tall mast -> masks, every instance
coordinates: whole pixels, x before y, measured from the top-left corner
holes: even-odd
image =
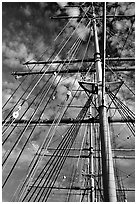
[[[89,154],[90,152],[89,156],[90,154],[89,159],[89,167],[90,181],[89,186],[90,184],[90,189],[91,189],[89,193],[89,202],[94,202],[94,181],[93,176],[94,170],[94,166],[93,159],[94,161],[93,152],[93,133],[92,135],[93,124],[89,123],[88,126],[88,130],[89,138],[88,136],[89,142],[89,148],[90,146]],[[89,109],[89,115],[90,113],[91,115],[92,111],[91,105]]]
[[[108,127],[109,127],[108,123],[107,110],[105,92],[105,77],[104,73],[105,69],[105,47],[104,45],[103,64],[103,68],[102,70],[100,55],[99,44],[98,40],[96,22],[94,10],[94,8],[92,5],[93,11],[93,31],[94,35],[95,59],[95,65],[97,78],[98,88],[98,95],[99,113],[100,133],[101,148],[102,166],[102,170],[103,188],[104,202],[115,202],[117,201],[116,196],[116,188],[115,183],[114,172],[112,154],[110,138],[109,130]],[[104,20],[105,18],[105,9],[106,5],[104,5]],[[105,24],[104,26],[104,33],[105,33]],[[104,38],[105,38],[105,34],[104,34]],[[104,44],[105,46],[105,41]]]
[[[33,74],[42,75],[40,78],[47,74],[54,74],[55,78],[61,74],[63,74],[82,72],[89,74],[90,73],[96,73],[96,76],[93,81],[79,81],[80,86],[84,89],[89,97],[89,103],[80,106],[71,104],[71,99],[76,96],[67,93],[67,98],[59,107],[59,111],[54,119],[42,119],[44,114],[45,109],[51,101],[55,99],[55,95],[56,86],[52,93],[50,93],[51,89],[49,88],[47,92],[42,92],[42,94],[37,96],[30,104],[35,101],[35,99],[39,99],[39,104],[34,109],[41,111],[36,120],[35,117],[35,111],[29,119],[23,119],[23,117],[14,120],[9,114],[3,122],[5,127],[4,132],[12,126],[18,127],[17,125],[21,124],[25,126],[23,131],[15,142],[15,144],[8,152],[8,158],[5,153],[4,163],[10,158],[10,154],[17,146],[26,130],[29,125],[33,125],[32,131],[29,135],[5,179],[3,186],[4,187],[15,169],[20,158],[28,143],[31,142],[31,137],[33,132],[37,126],[47,125],[52,124],[48,132],[44,138],[42,144],[36,152],[29,166],[29,172],[24,180],[16,191],[13,197],[16,197],[17,201],[25,201],[38,200],[47,201],[48,198],[55,199],[49,196],[53,189],[53,195],[57,193],[57,198],[62,199],[67,195],[67,200],[76,199],[80,198],[81,202],[86,200],[90,202],[100,201],[109,202],[115,202],[120,199],[116,196],[116,191],[123,191],[123,186],[121,185],[121,181],[117,180],[117,189],[116,189],[113,163],[113,159],[134,159],[134,156],[116,156],[112,155],[112,151],[133,151],[133,149],[112,149],[109,128],[109,123],[124,123],[134,123],[135,121],[134,117],[125,117],[120,119],[109,117],[107,112],[108,108],[105,87],[107,87],[107,82],[105,82],[105,72],[110,71],[110,67],[105,69],[105,61],[134,61],[134,58],[106,58],[106,3],[103,3],[103,16],[95,16],[94,7],[94,3],[91,3],[92,6],[93,16],[89,15],[92,20],[91,26],[93,27],[95,53],[94,58],[87,59],[65,60],[41,61],[24,63],[24,65],[43,64],[43,66],[54,63],[61,63],[62,65],[72,63],[94,62],[95,66],[93,69],[88,66],[85,70],[85,67],[71,69],[71,65],[68,70],[60,68],[61,69],[42,71],[43,67],[40,71],[16,72],[11,73],[16,79],[22,76]],[[60,177],[58,182],[58,177],[67,172],[63,166],[68,157],[68,166],[70,162],[70,158],[74,158],[73,167],[69,167],[73,174],[66,174],[68,175],[63,182],[70,180],[70,184],[68,188],[68,182],[60,185]],[[57,146],[51,144],[52,138],[56,137],[55,131],[56,131],[60,124],[74,124],[63,133],[59,133],[61,142],[57,142]],[[103,33],[103,39],[102,60],[100,56],[99,41],[97,33],[97,24],[95,20],[102,19]],[[64,114],[69,106],[70,107],[82,108],[76,118],[64,118]],[[85,131],[81,146],[80,145],[75,142],[82,123],[87,125]],[[134,69],[132,66],[130,69],[120,67],[116,69],[113,67],[111,71],[130,71]],[[49,102],[44,106],[43,111],[41,107],[45,96]],[[100,133],[95,132],[94,125],[99,123]],[[43,166],[39,166],[44,156],[48,162]],[[15,106],[19,106],[20,99],[24,100],[22,95],[11,111],[14,111]],[[3,146],[7,140],[10,137],[11,131],[4,141]],[[98,96],[98,107],[94,108],[96,105],[96,96]],[[124,191],[134,191],[133,187],[125,190]],[[119,110],[122,106],[116,104],[116,108]],[[79,154],[70,154],[71,152],[79,151]],[[87,114],[88,108],[90,117],[86,119]],[[78,158],[78,162],[76,166],[74,163],[77,157]],[[82,177],[76,175],[80,172]],[[114,108],[110,103],[109,108]],[[61,193],[64,193],[63,198],[61,198]],[[100,166],[100,159],[102,160],[102,164]],[[110,18],[119,16],[109,16]],[[49,98],[47,97],[49,93],[51,94]],[[99,169],[98,174],[95,170]],[[79,90],[73,90],[74,93]],[[99,113],[99,120],[98,117],[97,110]],[[119,15],[120,18],[125,16]],[[91,102],[93,103],[93,107],[91,106]],[[74,141],[76,145],[73,147]],[[78,182],[78,177],[81,178]],[[88,17],[86,14],[84,18]],[[69,16],[64,18],[71,18]],[[81,18],[79,16],[74,18]],[[100,142],[98,145],[98,138]],[[95,179],[99,176],[98,180]],[[54,82],[50,85],[54,85]],[[94,99],[94,94],[96,95]],[[98,159],[95,163],[94,161]]]

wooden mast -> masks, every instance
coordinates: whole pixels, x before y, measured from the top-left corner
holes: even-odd
[[[105,94],[105,62],[106,58],[105,53],[106,47],[105,49],[106,37],[105,38],[106,30],[106,5],[107,4],[103,3],[103,19],[104,43],[103,48],[102,65],[101,62],[100,53],[98,40],[96,22],[96,18],[94,12],[94,7],[93,10],[93,24],[94,40],[95,54],[95,58],[90,60],[95,62],[95,69],[97,77],[98,89],[98,94],[99,114],[100,133],[101,149],[102,164],[103,188],[103,194],[104,200],[102,201],[109,202],[115,202],[117,201],[116,194],[116,190],[114,174],[112,151],[111,146],[109,130],[109,126],[108,124],[109,122],[107,114],[107,108]],[[90,193],[90,202],[94,202],[94,179],[92,178],[94,167],[93,163],[93,159],[94,157],[92,153],[93,147],[92,134],[91,130],[92,130],[91,126],[92,122],[94,123],[95,121],[87,121],[89,122],[90,150],[89,167],[89,175],[91,175],[91,183],[90,188],[91,186]],[[42,62],[44,64],[48,62]],[[72,124],[75,121],[71,121]],[[36,122],[38,121],[34,121],[34,123]],[[15,72],[13,75],[16,74]],[[22,73],[18,73],[21,74],[22,76]],[[47,124],[47,121],[43,121],[46,122]],[[70,72],[72,71],[71,69]]]
[[[115,183],[114,172],[113,163],[111,146],[109,130],[108,127],[109,127],[108,122],[107,110],[105,94],[105,77],[103,76],[102,67],[101,63],[99,46],[97,32],[96,22],[94,10],[94,8],[92,5],[93,11],[93,29],[94,37],[95,57],[95,65],[97,78],[98,88],[98,95],[99,113],[100,133],[101,148],[102,166],[103,189],[104,201],[105,202],[115,202],[117,201],[116,194],[116,188]],[[105,52],[103,56],[104,58],[104,68],[105,66]],[[104,27],[104,33],[105,31],[105,25]]]

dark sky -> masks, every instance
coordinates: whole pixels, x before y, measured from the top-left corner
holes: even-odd
[[[53,51],[57,48],[60,41],[55,42],[54,39],[66,23],[66,21],[59,21],[51,19],[48,17],[58,15],[64,11],[62,5],[55,3],[37,2],[39,3],[17,2],[4,2],[2,5],[2,52],[3,50],[2,72],[3,94],[3,105],[11,95],[11,93],[15,90],[19,83],[10,73],[14,71],[28,71],[28,68],[23,66],[22,63],[31,60],[37,60],[40,55],[46,50],[47,50],[41,59],[46,61]],[[46,132],[47,131],[43,128],[35,130],[35,136],[31,142],[27,147],[16,168],[12,177],[5,188],[3,195],[3,201],[10,201],[16,188],[26,171],[29,163],[41,142]],[[55,106],[63,101],[68,87],[71,87],[74,81],[75,76],[68,76],[57,90],[57,101],[52,103],[43,117],[49,118],[53,116],[56,109]],[[117,160],[121,172],[124,171],[124,181],[123,181],[127,188],[134,187],[134,160],[125,160],[121,161]],[[121,132],[121,137],[117,138],[116,141],[117,148],[122,148],[126,146],[126,148],[134,148],[134,138],[127,139],[127,135],[124,135],[126,131],[125,127],[122,130],[119,124],[115,135]],[[123,44],[122,40],[117,41],[116,39],[117,35],[113,35],[109,40],[108,46],[115,47],[117,51],[116,55],[120,54],[124,57],[128,56],[129,47],[127,45],[123,51],[122,48]],[[77,31],[76,35],[83,40],[82,51],[79,51],[77,58],[82,56],[85,46],[85,41],[90,31],[81,25]],[[115,32],[118,32],[118,36],[124,36],[121,30],[128,29],[131,25],[131,21],[123,22],[125,21],[117,22],[112,24]],[[11,102],[6,106],[6,110],[10,109],[15,103],[29,84],[29,79],[16,93]],[[122,14],[130,15],[134,15],[134,7],[132,4],[128,6],[122,2],[118,12]],[[6,166],[3,175],[4,178],[14,160],[24,140],[22,140],[18,148],[12,153],[10,162]],[[20,132],[22,130],[19,128],[5,145],[3,152],[8,150],[9,146],[13,144],[14,140]],[[69,28],[65,30],[65,34],[61,36],[62,38],[70,32],[78,23],[74,21]],[[133,55],[133,46],[134,42],[131,36],[128,39],[128,43],[131,47],[129,57]],[[75,9],[67,9],[67,15],[74,15],[79,14],[79,11]],[[81,94],[80,100],[75,99],[75,104],[84,104],[85,100],[84,95]],[[34,105],[24,117],[29,118],[35,107]],[[30,103],[27,101],[23,107],[20,114],[24,112]],[[134,197],[133,193],[128,193],[129,201],[134,201]],[[72,117],[76,116],[77,111],[73,112],[72,110],[68,113]],[[59,59],[64,57],[68,48],[66,48],[65,52],[58,56]],[[93,56],[93,49],[88,52],[87,56]],[[133,101],[129,100],[130,107],[134,110],[134,107],[131,105]],[[74,88],[77,88],[79,82],[75,82]],[[24,134],[26,138],[31,129]],[[109,54],[115,54],[113,48]],[[42,79],[42,83],[46,82],[47,78]],[[32,97],[40,90],[36,90],[33,94]],[[65,130],[59,129],[60,134]],[[110,13],[113,13],[114,9],[110,9]],[[70,44],[72,44],[76,37],[75,36]],[[126,176],[133,172],[132,176]],[[109,34],[112,29],[109,28]]]

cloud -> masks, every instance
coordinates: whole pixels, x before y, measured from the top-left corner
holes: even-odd
[[[8,66],[9,67],[13,69],[16,69],[23,68],[22,63],[31,59],[35,57],[34,56],[32,53],[29,53],[27,48],[25,44],[23,43],[21,43],[17,41],[12,41],[14,42],[8,42],[10,43],[3,42],[3,47],[2,45],[3,53],[3,64]]]
[[[64,8],[67,4],[67,2],[59,2],[57,3],[61,6],[60,7]]]
[[[21,12],[25,12],[23,13],[28,17],[32,15],[30,6],[28,5],[25,6],[27,7],[20,9],[23,11]]]
[[[80,24],[77,18],[72,18],[69,22],[71,26],[74,26],[72,27],[77,28],[76,31],[77,36],[82,40],[84,41],[88,40],[87,39],[88,34],[89,36],[90,28],[85,26],[85,24],[81,21],[80,20]],[[67,8],[63,7],[67,5],[67,3],[65,4],[61,2],[59,3],[58,3],[61,7],[65,8],[65,10],[66,14],[70,17],[78,17],[83,14],[80,13],[80,9],[77,7],[65,7]],[[84,11],[84,8],[83,9]]]
[[[15,70],[21,71],[26,68],[21,65],[24,61],[37,60],[42,52],[47,49],[47,51],[40,60],[47,60],[52,53],[55,47],[52,43],[54,37],[62,27],[63,22],[54,21],[49,19],[48,17],[59,12],[57,8],[54,10],[51,3],[45,3],[41,2],[40,4],[33,4],[33,6],[28,3],[23,4],[18,3],[18,8],[16,2],[12,8],[4,6],[3,14],[4,12],[3,23],[3,71],[6,77],[3,78],[3,102],[5,103],[17,86],[17,81],[13,80],[9,82],[7,76],[11,70]],[[64,102],[68,90],[72,90],[72,94],[74,97],[75,91],[79,86],[78,81],[80,78],[80,74],[75,82],[76,75],[68,75],[65,77],[57,76],[51,90],[47,95],[47,97],[43,102],[37,113],[35,118],[38,118],[51,94],[52,90],[56,87],[56,91],[54,95],[54,101],[51,97],[51,102],[47,107],[40,119],[53,119],[57,113],[59,106]],[[44,127],[37,127],[19,162],[18,166],[20,169],[16,175],[20,174],[22,165],[26,170],[37,149],[42,143],[47,134],[49,127],[42,126]],[[64,36],[71,33],[69,32],[78,26],[76,34],[82,41],[87,42],[87,38],[89,34],[89,27],[86,27],[82,21],[79,25],[77,19],[71,20]],[[122,148],[132,146],[134,147],[134,140],[125,138],[130,134],[125,134],[126,130],[120,130],[120,125],[115,128],[118,132],[115,132],[116,142],[116,148]],[[12,108],[21,95],[32,80],[32,77],[28,77],[22,88],[19,89],[9,102],[6,107],[7,110]],[[16,149],[11,156],[12,161],[15,161],[18,152],[21,150],[22,146],[32,130],[32,126],[31,125],[24,134],[23,138]],[[14,144],[15,140],[20,134],[23,127],[18,127],[9,139],[4,147],[4,151],[7,151]],[[54,76],[52,76],[51,80],[47,83],[48,76],[44,76],[40,83],[32,94],[32,98],[39,92],[44,84],[46,84],[46,90],[52,83]],[[86,94],[79,91],[73,100],[72,105],[83,105],[86,100]],[[65,175],[67,179],[63,186],[66,186],[71,176],[66,174],[72,171],[69,160],[66,168],[61,175],[60,180],[61,181],[56,183],[57,185],[61,183],[62,179],[62,175]],[[67,127],[59,127],[54,137],[54,141],[59,138],[58,142],[54,142],[54,148],[61,139],[63,133]],[[23,118],[24,119],[29,119],[39,102],[39,98],[38,98],[29,109]],[[79,113],[80,109],[69,108],[65,116],[65,117],[76,118],[77,114]],[[77,16],[81,14],[79,9],[75,8],[66,8],[66,11],[69,16]],[[122,31],[120,30],[130,27],[129,23],[115,22],[117,23],[113,25],[116,30]],[[32,99],[27,101],[26,100],[19,113],[19,118],[20,118],[29,105]],[[118,41],[118,43],[115,35],[111,39],[111,47],[117,47],[119,42],[121,42],[121,48],[124,42]],[[131,169],[129,168],[135,164],[124,161],[120,164],[125,168]],[[78,53],[78,60],[83,55],[83,51],[86,46],[83,42],[81,48],[82,51]],[[88,52],[88,56],[93,56],[93,44]],[[39,70],[43,67],[41,65],[34,67],[34,70]],[[127,8],[123,5],[120,12],[125,12]],[[16,177],[14,175],[12,182],[7,184],[11,187],[11,183],[16,181]],[[58,65],[54,64],[49,69],[56,69]],[[63,3],[60,3],[62,9],[67,2]],[[123,56],[127,56],[127,50],[123,52]],[[5,135],[6,137],[11,130],[10,128]],[[62,55],[65,56],[66,50],[64,49]],[[122,131],[118,138],[116,136],[119,132]],[[79,143],[82,137],[78,137],[78,141]],[[126,12],[132,14],[130,9]],[[7,170],[11,167],[9,162]],[[63,56],[58,56],[57,60],[61,58]],[[60,85],[57,85],[60,79],[61,79]],[[14,109],[17,110],[18,106]],[[4,4],[8,6],[8,3]]]
[[[80,15],[80,11],[78,7],[73,7],[75,8],[71,7],[69,8],[68,6],[67,11],[67,13],[70,15],[68,16],[75,17]]]

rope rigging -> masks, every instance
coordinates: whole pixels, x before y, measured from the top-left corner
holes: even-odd
[[[124,113],[127,113],[127,115],[129,118],[134,120],[135,119],[135,115],[132,110],[127,107],[123,102],[110,91],[107,93],[112,96],[113,96],[114,100],[115,101],[116,101],[119,106],[120,107],[122,107],[120,109],[126,112]]]
[[[69,202],[71,195],[72,188],[74,181],[77,171],[80,161],[80,156],[82,152],[83,147],[84,149],[84,144],[87,131],[87,124],[85,127],[84,134],[80,149],[79,153],[79,157],[78,157],[76,165],[75,170],[72,171],[71,181],[70,184],[67,199],[66,197],[66,202]]]
[[[48,143],[47,145],[46,144],[45,141],[46,143],[45,139],[42,145],[38,151],[36,152],[42,151],[43,147],[44,149],[45,144],[47,147],[48,145],[49,144],[51,140],[54,135],[54,131],[53,130],[52,135],[49,142]],[[56,122],[55,128],[56,127],[57,127],[60,121],[59,119],[57,124],[56,117],[54,121]],[[36,169],[37,169],[36,164],[37,163],[34,164],[35,168]],[[33,169],[30,169],[30,173],[31,171]],[[60,119],[62,117],[61,115]],[[52,128],[52,126],[50,127]],[[73,98],[72,99],[73,101]],[[67,107],[68,109],[68,106]],[[53,125],[54,127],[54,124]],[[51,130],[52,130],[53,129],[51,129]],[[49,133],[50,133],[50,132],[49,131]],[[47,135],[48,135],[48,134],[47,133]],[[42,158],[42,157],[41,156],[41,158]],[[33,163],[33,162],[32,161],[32,163]],[[33,168],[33,167],[32,166],[32,168]],[[35,171],[36,171],[37,170],[35,170]],[[25,182],[26,182],[26,181],[25,180]]]
[[[17,162],[21,154],[19,154],[19,156],[17,160],[16,160]],[[9,177],[8,175],[7,180]],[[6,179],[5,182],[7,181]],[[21,152],[23,152],[22,150]],[[27,142],[26,143],[27,145]],[[15,146],[14,145],[14,147],[15,147]],[[23,149],[24,149],[24,148],[23,147]],[[8,155],[9,157],[9,154]],[[15,164],[16,164],[16,163],[15,162]],[[15,167],[15,166],[14,165],[14,167]],[[13,168],[12,169],[13,171]],[[12,172],[12,171],[11,170],[11,172]],[[9,175],[10,175],[10,174],[9,173]]]
[[[12,109],[8,115],[7,117],[10,115],[13,109]],[[16,118],[12,121],[12,124],[10,126],[13,124]],[[9,128],[7,127],[4,131],[3,133],[5,133],[5,131]],[[58,70],[59,66],[58,64],[58,66],[55,71]],[[76,54],[76,50],[74,54],[73,52],[73,55]],[[74,56],[70,57],[73,58],[73,57]],[[66,65],[69,66],[69,65],[70,64]],[[5,121],[7,119],[6,117]],[[79,38],[78,39],[79,41]],[[80,42],[81,42],[81,41],[80,40]],[[79,45],[80,45],[80,44],[79,43]],[[66,60],[67,60],[67,59],[66,58]],[[71,63],[71,60],[70,61]],[[65,62],[64,63],[65,65]],[[63,65],[62,66],[63,68]],[[79,68],[80,70],[80,67]],[[61,70],[61,69],[60,68],[60,70]],[[58,73],[59,75],[59,72]],[[50,80],[50,79],[49,78],[49,80]],[[30,87],[30,86],[29,85],[29,87]],[[31,92],[32,92],[32,91],[31,90]],[[30,96],[30,93],[29,94]],[[27,95],[27,97],[28,97],[28,96]],[[17,103],[18,103],[18,102],[17,101]],[[29,110],[29,107],[28,108]]]
[[[62,49],[58,48],[56,49],[60,49],[59,50],[55,57],[54,57],[54,61],[53,59],[52,62],[56,61],[56,59],[62,51],[73,35],[76,31],[78,27],[82,20],[81,18],[81,20],[78,24],[77,26],[71,34],[72,35],[67,35],[69,36],[67,40],[65,39],[64,38],[60,44],[61,48]],[[10,112],[5,119],[6,122],[6,120],[10,115],[16,106],[20,101],[23,96],[24,98],[25,93],[28,91],[31,86],[31,85],[38,75],[39,74],[36,74],[32,81],[31,82],[31,83],[27,89],[26,89],[24,93],[16,103]],[[34,89],[38,84],[44,76],[46,71],[49,70],[52,65],[52,63],[51,63],[44,72],[33,88],[31,90],[26,98],[26,100],[27,100]],[[48,60],[49,62],[52,57],[53,56],[54,56],[54,52],[55,54],[57,50],[54,50],[53,54],[52,54]],[[45,68],[45,64],[41,69],[40,71],[41,71]],[[36,65],[33,66],[33,67],[34,68]],[[68,59],[64,60],[67,61],[67,60]],[[24,103],[20,104],[23,105],[23,104]],[[63,43],[63,47],[62,45]]]
[[[2,144],[5,149],[9,141],[15,137],[14,143],[10,145],[3,155],[3,162],[2,164],[4,171],[10,162],[11,156],[14,151],[18,150],[13,162],[4,179],[2,187],[8,186],[9,181],[27,148],[28,143],[34,146],[32,142],[36,131],[39,127],[43,130],[40,124],[43,119],[46,115],[48,110],[56,103],[60,103],[57,107],[49,117],[54,118],[48,120],[52,120],[50,127],[45,126],[42,141],[38,146],[33,153],[33,157],[29,163],[27,172],[21,181],[13,196],[12,201],[25,202],[45,202],[50,201],[51,193],[57,194],[55,198],[60,195],[59,188],[64,193],[66,202],[77,201],[84,202],[91,201],[91,192],[95,193],[93,201],[101,202],[104,201],[103,191],[101,142],[99,129],[100,127],[98,123],[99,113],[98,93],[93,93],[85,91],[83,95],[78,82],[82,80],[89,81],[95,83],[97,82],[97,74],[92,74],[91,70],[96,68],[96,61],[92,63],[87,61],[86,67],[86,71],[82,77],[80,69],[85,69],[84,61],[89,54],[88,49],[93,39],[92,24],[96,19],[89,11],[95,7],[94,3],[90,3],[92,4],[86,9],[80,5],[82,15],[79,19],[71,32],[66,34],[58,45],[57,39],[62,37],[63,32],[66,30],[74,19],[70,18],[63,28],[58,34],[54,41],[57,42],[56,48],[46,62],[51,61],[50,65],[44,64],[40,70],[43,71],[42,75],[36,74],[25,88],[24,93],[20,93],[19,98],[12,107],[7,110],[6,108],[10,103],[14,95],[18,93],[19,88],[29,79],[26,75],[10,97],[3,106],[3,111],[5,115],[3,123],[3,142]],[[106,68],[121,82],[116,87],[106,86],[106,93],[111,101],[107,103],[107,112],[112,110],[112,103],[115,107],[114,115],[109,114],[108,120],[120,116],[123,121],[131,120],[135,121],[135,114],[117,95],[121,96],[120,89],[124,84],[128,90],[134,95],[134,93],[120,75],[115,73],[109,65],[105,64]],[[115,172],[117,188],[117,199],[122,202],[126,200],[126,195],[123,183],[123,179],[118,179],[121,175],[115,161]],[[69,67],[76,68],[71,65],[73,61],[79,54],[83,43],[84,47],[81,54],[81,63],[76,65],[78,70],[76,74],[68,76],[65,75],[69,73]],[[59,177],[62,173],[68,157],[70,163],[70,167],[69,177],[64,175],[65,184],[60,185]],[[81,38],[78,34],[79,27],[83,22],[85,30],[89,30],[88,38],[86,40],[86,46]],[[58,130],[64,116],[69,118],[73,125],[66,124],[63,131]],[[126,122],[127,127],[125,131],[129,129],[130,132],[129,137],[135,136],[134,122]],[[98,120],[90,125],[91,129],[90,135],[88,131],[88,124],[85,125],[83,121],[86,117],[90,118],[94,118]],[[121,49],[121,54],[125,47],[133,27],[131,27],[125,39],[123,49]],[[53,75],[49,75],[44,82],[45,72],[55,69]],[[78,97],[81,105],[80,109],[71,109],[71,105],[79,105]],[[20,121],[26,117],[28,118],[27,122],[23,122],[25,126],[19,127]],[[61,57],[65,58],[64,62],[60,64],[54,64]],[[76,156],[70,153],[74,147],[74,152],[79,147],[79,152]],[[44,56],[48,49],[46,49],[36,62],[39,62]],[[103,24],[97,17],[97,23],[100,29]],[[91,157],[93,157],[93,171],[88,167],[91,166]],[[88,111],[91,106],[94,110],[89,115]],[[63,94],[59,96],[58,92],[61,91],[65,86]],[[30,72],[36,68],[36,63],[30,70]],[[115,8],[113,21],[115,18],[117,8]],[[36,123],[31,127],[31,122],[36,120]],[[91,138],[93,138],[92,149],[90,142]],[[111,31],[109,34],[114,36],[116,34]],[[77,123],[73,121],[76,114]],[[75,181],[77,174],[79,183]],[[22,139],[21,149],[18,148]],[[18,128],[18,134],[15,132]],[[83,139],[77,140],[78,137]],[[112,157],[116,160],[116,156]],[[81,136],[78,135],[81,131]],[[91,179],[94,184],[91,184]],[[31,113],[28,112],[33,109]],[[113,142],[115,143],[115,137]],[[50,153],[50,147],[52,150]],[[26,101],[27,107],[25,105]]]
[[[118,112],[119,112],[123,120],[126,119],[131,118],[129,119],[134,119],[135,121],[135,114],[126,106],[119,100],[121,99],[118,99],[115,95],[115,99],[114,96],[114,94],[110,92],[109,95],[110,98],[112,99],[113,96],[113,102],[116,106],[118,108]],[[127,123],[127,125],[133,135],[134,137],[135,135],[134,123]]]
[[[14,95],[18,89],[19,89],[22,84],[27,78],[27,76],[26,76],[21,83],[20,85],[19,83],[19,85],[8,99],[4,105],[3,105],[2,109],[4,109],[4,108],[10,100]],[[68,25],[70,23],[71,19],[70,19],[64,27],[57,36],[54,40],[55,43],[61,34],[65,29]],[[42,53],[37,61],[38,62],[42,59],[44,55],[49,49],[48,47],[45,51],[44,49],[44,53],[43,51]],[[58,49],[62,46],[66,39],[69,35],[69,33],[67,37],[66,35],[65,38],[63,38],[61,42],[58,46]],[[55,49],[53,53],[47,61],[51,61],[50,60],[54,55],[57,51],[57,49]],[[32,68],[32,69],[29,70],[31,71],[36,67],[36,63]],[[32,60],[33,60],[33,58],[28,61],[28,62]],[[44,67],[40,70],[42,71]]]
[[[57,165],[62,165],[62,161],[64,164],[66,157],[56,157],[56,155],[68,155],[68,154],[70,150],[68,149],[65,150],[65,146],[67,146],[69,148],[71,147],[77,135],[77,133],[80,127],[80,122],[79,124],[75,124],[70,128],[69,128],[58,147],[57,148],[57,149],[53,154],[42,171],[37,178],[34,183],[35,186],[37,180],[38,180],[40,176],[44,171],[45,168],[48,168],[46,172],[43,176],[41,180],[44,178],[45,182],[47,182],[47,185],[45,186],[48,186],[48,182],[50,182],[50,179],[45,181],[45,177],[48,172],[48,169],[51,168],[52,168],[49,173],[49,174],[47,179],[49,178],[49,176],[53,176],[55,174],[57,175],[55,170],[54,172],[54,168],[55,166],[53,164],[59,161],[61,162]],[[83,109],[82,109],[77,117],[77,119],[81,120],[85,115],[90,104],[91,98],[90,98],[85,105]],[[29,200],[28,201],[30,200],[35,191],[36,190],[34,190]],[[40,182],[36,185],[38,185],[43,181],[38,181]],[[50,164],[52,165],[48,167],[48,164]],[[64,150],[60,150],[61,147]],[[59,168],[55,168],[58,170],[59,170]],[[32,188],[33,187],[29,188],[32,189]],[[41,190],[40,188],[39,192]],[[73,138],[72,136],[73,134]],[[50,184],[49,186],[51,186]],[[48,191],[50,191],[49,189]],[[23,200],[24,202],[24,199]]]
[[[37,108],[31,117],[29,122],[26,127],[25,126],[23,130],[20,135],[20,136],[16,141],[11,149],[8,153],[7,156],[3,162],[3,166],[4,165],[9,156],[15,147],[16,147],[23,135],[24,131],[26,131],[31,121],[31,118],[32,120],[34,116],[36,111],[37,111]],[[42,99],[38,106],[39,107],[45,98],[46,97],[46,93],[45,96],[43,93],[44,97],[42,97]],[[11,173],[9,173],[9,176],[8,174],[7,178],[4,183],[3,186],[3,188],[8,179]],[[16,164],[16,161],[14,166],[13,164],[13,167],[10,172],[12,172]],[[8,138],[6,138],[6,140],[2,143],[4,144]],[[27,138],[29,139],[31,135],[30,133],[30,136]],[[22,153],[24,148],[23,148],[21,152]],[[35,127],[35,125],[33,129],[34,131]],[[19,156],[17,160],[18,162],[18,160],[20,156]],[[47,105],[49,101],[48,101],[46,105]],[[58,83],[59,85],[60,80]],[[25,146],[27,143],[26,141]],[[31,134],[33,132],[32,130]],[[43,110],[42,113],[44,112]],[[19,155],[21,155],[20,153]],[[60,79],[61,81],[61,78]],[[55,92],[55,89],[54,90]]]
[[[106,64],[107,68],[120,80],[121,80],[121,81],[130,92],[134,95],[136,94],[130,89],[130,87],[126,84],[128,83],[124,83],[126,82],[122,79],[123,78],[118,75],[120,74],[115,73],[110,66]]]

